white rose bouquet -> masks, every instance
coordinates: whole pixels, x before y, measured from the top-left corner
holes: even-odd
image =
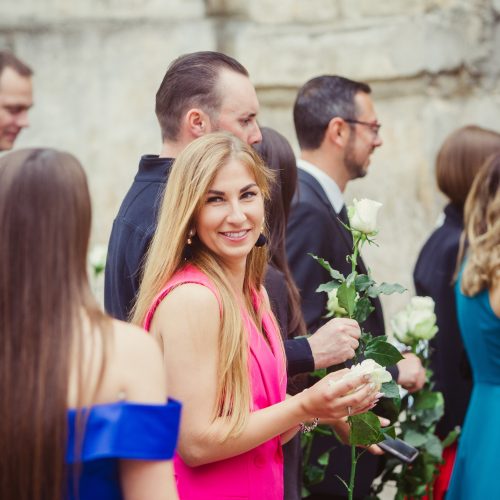
[[[385,283],[377,284],[369,274],[358,274],[357,269],[357,261],[362,247],[366,242],[370,244],[375,243],[374,238],[378,232],[377,223],[377,214],[383,204],[369,199],[355,200],[352,206],[348,208],[349,225],[341,223],[351,233],[353,240],[353,253],[347,257],[351,265],[351,273],[347,276],[332,268],[328,262],[316,256],[312,256],[330,275],[332,280],[319,286],[316,292],[326,292],[328,296],[326,317],[347,317],[363,323],[374,310],[372,300],[382,294],[402,293],[405,289],[401,285]],[[372,380],[385,397],[379,404],[390,405],[389,413],[395,417],[399,414],[400,399],[399,394],[399,387],[384,367],[396,364],[402,357],[399,351],[382,336],[373,337],[369,332],[362,331],[360,343],[354,359],[356,363],[344,377],[352,377],[357,373],[369,374]],[[344,482],[347,489],[349,499],[353,498],[356,465],[360,455],[367,450],[357,451],[356,446],[366,447],[384,440],[385,435],[395,436],[394,427],[381,428],[380,421],[374,413],[369,411],[364,414],[349,416],[347,420],[350,427],[349,441],[351,445],[351,473],[349,483]],[[316,465],[310,466],[307,459],[311,445],[311,439],[306,437],[305,456],[305,485],[317,483],[321,473]],[[328,457],[320,457],[324,465],[328,463]],[[319,427],[317,431],[324,434],[328,431]]]
[[[430,340],[435,336],[438,330],[436,323],[436,316],[434,312],[434,302],[432,298],[428,297],[413,297],[407,307],[395,315],[391,320],[391,324],[394,334],[399,341],[409,346],[412,346],[422,340]]]
[[[95,277],[99,276],[105,269],[107,254],[107,247],[104,245],[98,244],[93,247],[89,253],[88,260],[91,267],[94,273]]]
[[[400,468],[397,462],[388,461],[385,472],[382,477],[396,483],[398,494],[401,498],[421,498],[425,495],[429,498],[433,498],[433,483],[437,473],[439,464],[442,463],[442,450],[456,439],[459,431],[452,431],[443,442],[435,434],[436,425],[444,413],[444,402],[442,394],[434,389],[434,383],[432,379],[432,371],[429,366],[430,347],[429,342],[438,332],[433,298],[427,297],[413,297],[408,305],[391,319],[391,324],[394,335],[401,342],[410,348],[412,352],[418,356],[426,370],[426,383],[422,389],[404,397],[401,405],[406,408],[404,416],[398,424],[399,435],[409,444],[414,446],[419,450],[419,454],[412,466],[404,465]],[[384,486],[382,482],[379,490]]]

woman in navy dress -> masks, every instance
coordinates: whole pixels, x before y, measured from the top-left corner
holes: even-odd
[[[73,498],[98,500],[177,499],[171,461],[177,440],[180,406],[176,401],[167,402],[164,368],[160,352],[153,339],[135,326],[112,320],[103,313],[91,295],[86,270],[86,262],[91,220],[90,198],[84,171],[76,159],[69,154],[47,149],[30,149],[13,152],[0,159],[0,441],[0,499],[5,500],[53,500]]]
[[[500,237],[500,154],[496,154],[478,173],[466,202],[464,211],[465,229],[464,233],[468,246],[467,254],[455,288],[459,324],[464,343],[471,365],[473,377],[473,388],[458,448],[457,455],[446,500],[493,499],[500,498],[500,483],[498,479],[498,450],[500,443]]]

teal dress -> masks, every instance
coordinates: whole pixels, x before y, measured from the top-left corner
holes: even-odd
[[[83,443],[78,443],[77,437],[80,433],[76,431],[81,421],[77,416],[77,411],[71,408],[68,412],[68,421],[69,431],[66,458],[68,466],[68,488],[66,498],[70,500],[119,500],[123,498],[120,485],[119,466],[120,459],[129,459],[159,461],[172,459],[177,442],[181,406],[177,401],[169,400],[167,404],[149,405],[123,401],[107,404],[94,405],[88,412],[80,412],[84,421],[84,436]]]
[[[499,466],[500,432],[500,318],[496,316],[491,306],[488,290],[484,290],[473,297],[467,297],[460,292],[459,279],[455,288],[458,318],[461,332],[473,373],[473,389],[459,443],[456,459],[446,500],[500,499],[500,471]]]

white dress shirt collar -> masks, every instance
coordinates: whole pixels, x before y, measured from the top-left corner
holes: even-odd
[[[308,173],[316,179],[323,189],[334,210],[338,214],[341,210],[344,204],[344,199],[340,189],[334,180],[323,171],[321,169],[305,160],[299,158],[297,161],[297,166],[302,170]]]

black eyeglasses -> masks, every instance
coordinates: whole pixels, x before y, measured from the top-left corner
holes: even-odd
[[[368,126],[373,132],[375,136],[378,136],[380,129],[382,125],[379,123],[370,123],[368,122],[351,119],[344,119],[345,122],[355,124],[360,124],[366,126]]]

